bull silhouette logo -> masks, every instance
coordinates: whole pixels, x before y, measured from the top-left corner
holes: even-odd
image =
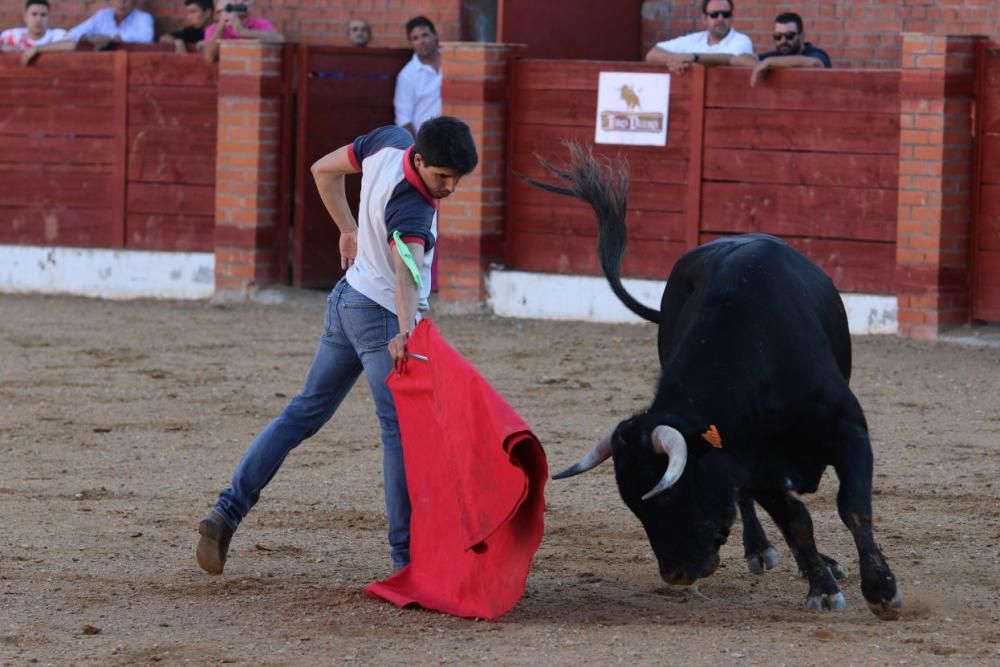
[[[621,98],[625,103],[628,111],[637,110],[641,110],[640,98],[637,91],[631,86],[627,85],[623,85],[618,89],[620,93]]]
[[[664,114],[655,112],[647,113],[642,111],[640,95],[642,89],[634,85],[624,84],[614,89],[619,93],[619,99],[625,104],[625,110],[600,110],[600,125],[604,131],[660,133],[664,129],[665,121]]]

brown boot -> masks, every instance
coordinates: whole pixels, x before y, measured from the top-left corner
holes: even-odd
[[[221,574],[224,568],[233,532],[220,514],[212,510],[199,522],[198,531],[201,537],[197,546],[196,555],[199,566],[205,571],[211,574]]]

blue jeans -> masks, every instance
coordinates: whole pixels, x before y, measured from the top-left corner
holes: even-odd
[[[257,501],[261,492],[277,471],[290,451],[318,431],[333,415],[363,370],[366,374],[380,424],[383,449],[383,476],[388,524],[388,535],[393,566],[399,568],[409,563],[410,509],[398,422],[392,396],[384,381],[394,366],[387,345],[399,330],[398,321],[395,315],[352,288],[345,280],[341,279],[329,296],[323,333],[302,390],[288,405],[257,437],[244,455],[233,475],[231,485],[220,494],[214,508],[234,531]]]

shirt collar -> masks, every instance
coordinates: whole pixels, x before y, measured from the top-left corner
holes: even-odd
[[[408,183],[416,189],[427,202],[437,211],[440,201],[432,198],[412,161],[412,154],[414,153],[415,145],[411,145],[404,153],[402,158],[405,177]]]

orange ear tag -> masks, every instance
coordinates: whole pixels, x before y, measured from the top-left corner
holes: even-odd
[[[722,438],[714,424],[709,426],[708,430],[701,434],[701,437],[707,441],[712,446],[716,448],[722,448]]]

